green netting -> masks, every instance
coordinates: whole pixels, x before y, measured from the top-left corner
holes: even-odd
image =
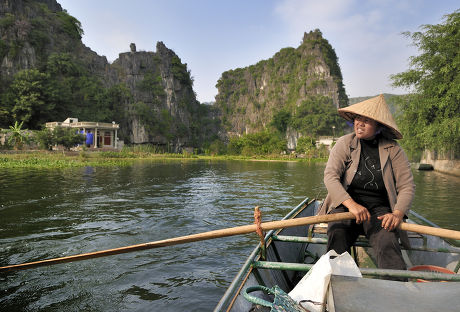
[[[243,295],[245,299],[252,303],[271,308],[270,311],[273,312],[303,312],[308,311],[302,307],[298,304],[286,293],[282,289],[276,285],[274,287],[270,288],[258,285],[260,286],[254,286],[248,287],[243,291]],[[260,298],[248,294],[255,291],[263,291],[269,294],[274,295],[274,301],[270,302]]]

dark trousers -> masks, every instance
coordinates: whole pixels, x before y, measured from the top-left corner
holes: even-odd
[[[356,224],[355,220],[347,220],[329,223],[327,232],[328,238],[327,250],[334,250],[339,254],[346,251],[350,253],[350,249],[360,234],[365,235],[374,251],[378,267],[384,269],[395,269],[406,270],[406,265],[402,256],[397,233],[394,231],[389,231],[381,227],[381,220],[378,220],[377,217],[392,211],[389,207],[379,207],[369,210],[372,219],[361,224]],[[348,209],[341,204],[330,213],[348,212]]]

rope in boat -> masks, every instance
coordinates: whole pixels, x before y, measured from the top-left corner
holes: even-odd
[[[254,213],[254,217],[255,221],[254,222],[256,225],[256,232],[260,239],[261,251],[261,258],[264,259],[266,258],[266,249],[264,235],[265,237],[262,227],[262,217],[261,212],[258,205],[257,207],[256,205]]]

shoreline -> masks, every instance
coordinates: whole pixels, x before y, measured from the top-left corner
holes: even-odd
[[[79,152],[71,151],[46,151],[38,150],[14,151],[8,150],[6,151],[0,151],[0,168],[29,168],[46,169],[73,168],[89,166],[97,167],[128,166],[137,161],[154,160],[168,161],[181,160],[193,161],[198,160],[211,160],[216,161],[227,160],[236,161],[279,162],[326,162],[328,158],[311,158],[286,156],[286,157],[260,155],[254,156],[226,155],[218,155],[214,156],[210,155],[175,154],[136,153],[129,153],[121,154],[117,152],[93,151],[83,151]]]
[[[244,156],[238,155],[205,155],[162,153],[152,153],[146,152],[124,153],[109,151],[60,151],[26,150],[18,151],[8,150],[0,150],[0,169],[14,168],[33,169],[55,169],[80,168],[89,166],[94,167],[116,167],[129,166],[138,161],[240,161],[263,162],[306,162],[310,163],[327,162],[327,158],[315,158],[297,157],[289,155],[280,156],[276,155],[269,156],[269,155]],[[433,171],[456,177],[460,176],[458,170],[443,170],[433,165]],[[419,162],[411,163],[411,167],[417,169]]]

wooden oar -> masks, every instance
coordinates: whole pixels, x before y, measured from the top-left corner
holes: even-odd
[[[168,239],[140,244],[111,249],[88,253],[58,258],[0,267],[0,272],[13,271],[26,269],[55,264],[89,259],[125,253],[135,251],[162,247],[217,238],[251,233],[256,232],[257,224],[248,225],[211,231]],[[263,231],[313,224],[350,219],[355,219],[354,215],[349,211],[344,213],[315,216],[284,220],[261,223],[261,227]]]
[[[89,259],[131,252],[141,250],[150,249],[205,240],[217,238],[251,233],[257,231],[257,224],[248,225],[218,230],[184,236],[141,244],[128,246],[89,253],[26,263],[0,267],[0,272],[13,271],[26,269],[55,264]],[[306,225],[311,224],[324,223],[355,218],[351,212],[345,212],[343,213],[315,216],[293,219],[261,223],[261,227],[264,231]],[[447,238],[460,240],[460,231],[451,230],[406,223],[401,223],[399,228],[403,230]]]
[[[399,228],[402,230],[420,233],[420,234],[424,234],[429,235],[458,240],[460,240],[460,231],[451,230],[447,229],[427,226],[419,225],[418,224],[406,223],[404,222],[399,225]]]

